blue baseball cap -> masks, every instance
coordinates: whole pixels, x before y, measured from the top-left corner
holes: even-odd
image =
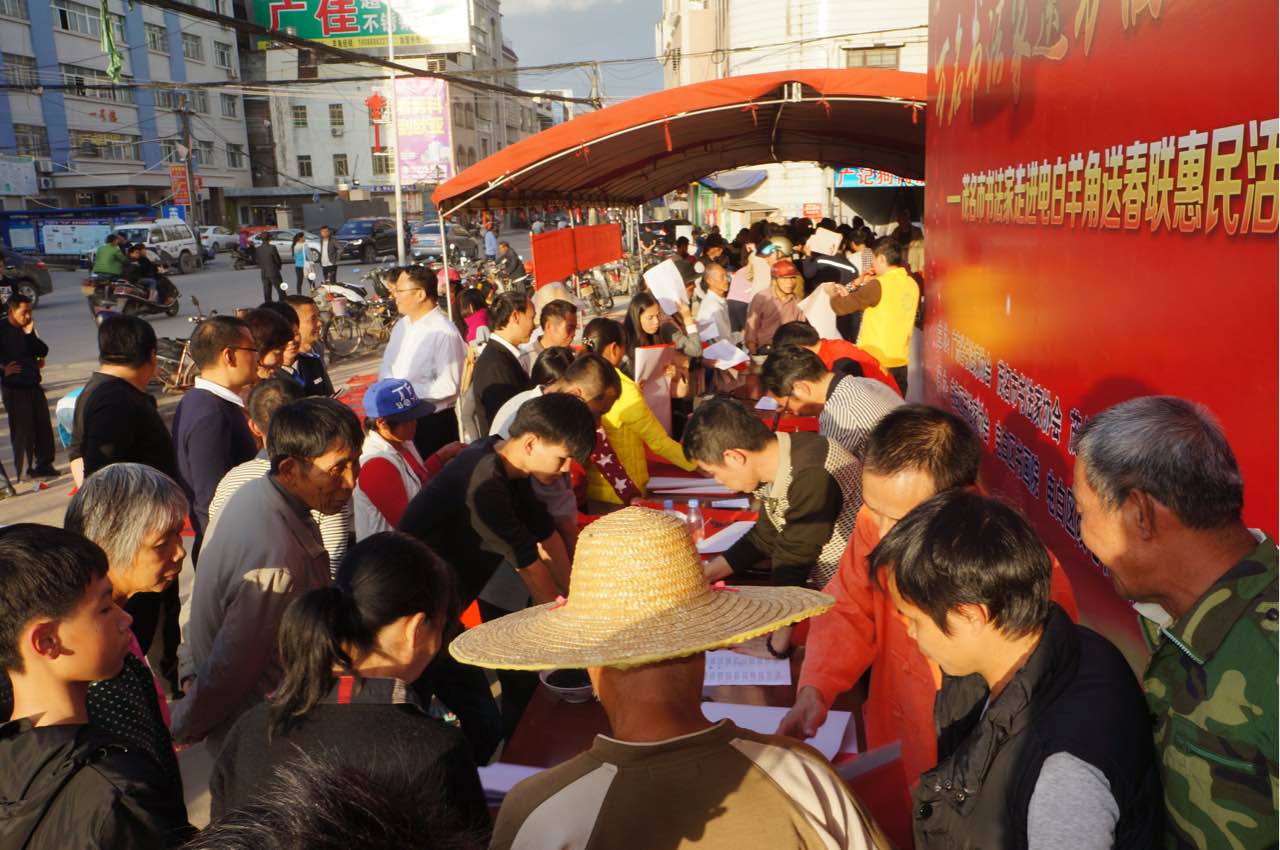
[[[421,418],[435,412],[434,406],[418,398],[410,382],[403,379],[386,379],[375,382],[366,390],[362,402],[366,418],[372,419],[383,418],[392,423],[398,423]]]

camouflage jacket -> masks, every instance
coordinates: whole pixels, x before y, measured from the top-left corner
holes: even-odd
[[[1230,569],[1178,620],[1163,626],[1145,618],[1140,625],[1153,654],[1144,676],[1144,689],[1152,717],[1166,805],[1166,848],[1249,849],[1277,846],[1277,707],[1278,655],[1277,546],[1266,537],[1250,555]]]

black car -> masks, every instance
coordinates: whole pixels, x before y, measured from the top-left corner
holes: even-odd
[[[362,262],[369,263],[382,256],[396,256],[398,252],[395,222],[394,218],[368,217],[348,219],[336,232],[335,239],[341,243],[340,258],[357,259]]]
[[[37,306],[40,296],[52,293],[51,275],[44,261],[38,257],[0,247],[0,256],[3,256],[6,266],[4,278],[0,283],[0,288],[8,287],[31,298],[33,308]]]

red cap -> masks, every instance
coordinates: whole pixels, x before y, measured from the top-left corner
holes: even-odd
[[[772,266],[771,273],[772,278],[800,276],[800,272],[792,260],[784,259],[779,261]]]

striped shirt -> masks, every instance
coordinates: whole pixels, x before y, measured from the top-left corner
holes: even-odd
[[[338,514],[326,515],[313,510],[309,513],[320,529],[323,544],[329,556],[331,574],[336,572],[337,566],[349,546],[353,531],[353,516],[351,503],[350,500]],[[259,456],[238,465],[229,470],[219,482],[209,507],[209,527],[213,526],[214,521],[231,498],[243,485],[268,474],[270,467],[270,461]]]
[[[507,796],[498,817],[490,850],[603,850],[612,848],[678,850],[695,846],[702,850],[740,850],[745,847],[778,850],[860,850],[889,846],[829,764],[809,746],[786,738],[757,734],[723,721],[704,731],[655,743],[633,744],[598,735],[589,751],[520,783]]]
[[[819,417],[819,433],[838,443],[860,460],[864,459],[866,444],[870,433],[882,417],[904,402],[902,397],[880,381],[869,378],[837,375],[828,388],[828,397]]]

